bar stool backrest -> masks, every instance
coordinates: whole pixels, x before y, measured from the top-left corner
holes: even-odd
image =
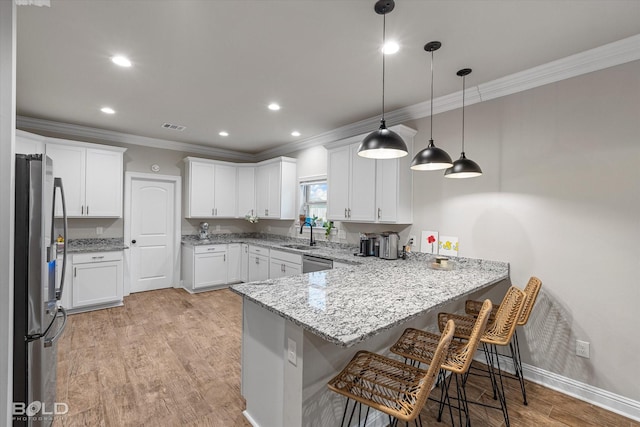
[[[528,321],[536,301],[537,297],[542,285],[542,283],[540,279],[534,276],[532,276],[529,280],[524,290],[526,295],[525,300],[523,304],[523,308],[518,321],[518,326],[524,326]]]
[[[455,330],[455,325],[453,320],[449,320],[444,329],[437,347],[434,353],[432,361],[425,375],[420,382],[420,389],[416,396],[416,401],[405,420],[414,420],[419,414],[426,403],[442,364],[448,352]]]
[[[459,373],[463,373],[467,371],[473,361],[474,355],[480,343],[480,340],[486,330],[487,326],[493,306],[491,301],[489,299],[485,299],[479,312],[468,340],[462,349],[454,354],[449,353],[449,357],[445,361],[444,365],[451,365],[451,368]],[[454,359],[455,363],[448,363],[450,359]]]
[[[512,286],[508,290],[500,305],[500,306],[495,316],[495,320],[489,326],[481,339],[484,342],[500,345],[507,345],[511,339],[517,325],[523,308],[525,297],[525,293],[516,287]]]

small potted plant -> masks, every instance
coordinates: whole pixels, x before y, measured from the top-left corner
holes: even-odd
[[[328,239],[329,238],[331,234],[331,230],[334,228],[334,224],[333,221],[326,221],[325,223],[324,221],[323,227],[325,230],[325,235]]]

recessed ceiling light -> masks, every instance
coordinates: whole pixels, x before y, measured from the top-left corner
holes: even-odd
[[[276,103],[272,103],[268,105],[268,107],[269,109],[275,111],[280,110],[281,106]]]
[[[131,61],[126,57],[120,55],[116,55],[111,58],[112,62],[122,67],[131,67],[132,65]]]
[[[229,133],[225,131],[221,131],[220,130],[219,135],[224,137],[229,136]]]
[[[385,54],[393,54],[398,52],[399,50],[399,44],[393,41],[390,41],[385,43],[385,44],[382,48],[382,52]]]
[[[295,137],[299,137],[301,135],[300,132],[296,131],[293,131],[292,130],[291,135]]]
[[[115,110],[109,107],[104,107],[100,109],[102,110],[101,111],[106,114],[115,114]]]

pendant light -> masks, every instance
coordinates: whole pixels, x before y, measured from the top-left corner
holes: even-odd
[[[464,121],[465,115],[464,116],[465,101],[465,77],[473,71],[468,68],[458,70],[457,75],[462,77],[463,81],[462,115],[462,149],[460,158],[453,163],[453,166],[445,171],[445,178],[470,178],[482,175],[482,171],[478,164],[471,160],[466,158],[464,148],[464,127],[465,123]]]
[[[390,159],[402,157],[408,155],[408,150],[406,144],[398,134],[386,128],[384,115],[385,105],[384,101],[385,81],[385,54],[382,50],[382,116],[379,129],[367,135],[358,148],[358,155],[363,157],[377,159]],[[386,14],[390,12],[394,9],[395,4],[393,0],[380,0],[375,3],[374,9],[377,14],[383,15],[383,47],[385,46],[386,38]]]
[[[433,76],[433,52],[441,47],[441,43],[438,41],[433,41],[428,43],[424,46],[424,50],[431,53],[431,107],[430,111],[431,123],[431,134],[428,146],[416,154],[412,161],[411,166],[411,170],[439,170],[449,168],[453,165],[451,158],[445,151],[435,146],[433,139]]]

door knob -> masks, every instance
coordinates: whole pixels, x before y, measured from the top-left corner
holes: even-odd
[[[137,241],[135,239],[131,241],[132,244],[136,244]]]

